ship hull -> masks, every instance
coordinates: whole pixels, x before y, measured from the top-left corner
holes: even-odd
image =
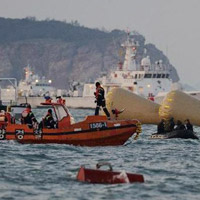
[[[29,128],[25,125],[15,124],[11,124],[7,126],[4,132],[4,137],[1,139],[12,140],[16,140],[23,144],[46,144],[50,143],[63,144],[67,144],[83,146],[110,146],[123,145],[134,133],[138,132],[140,128],[140,123],[136,120],[107,120],[106,117],[96,116],[89,116],[82,122],[77,123],[60,129],[50,129],[34,130]]]

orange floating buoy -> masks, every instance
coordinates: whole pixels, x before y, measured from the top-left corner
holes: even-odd
[[[125,171],[119,172],[114,172],[112,169],[111,165],[108,163],[99,163],[96,165],[96,169],[87,169],[83,166],[81,166],[77,175],[77,180],[79,181],[91,183],[108,184],[130,183],[138,182],[140,183],[144,183],[144,179],[143,175],[139,174],[126,173]],[[102,166],[108,166],[109,168],[109,170],[100,170],[101,165]]]

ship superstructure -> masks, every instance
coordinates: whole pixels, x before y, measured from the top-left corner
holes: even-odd
[[[136,62],[137,50],[139,44],[133,40],[134,39],[130,37],[129,33],[127,39],[121,46],[125,49],[125,55],[124,62],[119,61],[117,70],[113,71],[109,74],[97,79],[101,83],[104,88],[106,93],[110,91],[114,87],[120,87],[128,90],[142,96],[147,97],[156,96],[160,92],[166,92],[170,90],[172,84],[172,80],[170,78],[170,72],[169,67],[164,65],[161,60],[156,62],[155,64],[151,64],[150,57],[146,56],[141,60],[141,64]],[[84,87],[83,96],[88,96],[92,95],[94,88],[91,84],[85,84]]]
[[[52,85],[52,80],[48,80],[44,77],[41,78],[39,75],[35,74],[34,73],[30,66],[28,64],[28,66],[24,68],[25,75],[25,79],[20,81],[19,83],[18,90],[19,96],[42,96],[46,95],[55,96],[55,89]]]

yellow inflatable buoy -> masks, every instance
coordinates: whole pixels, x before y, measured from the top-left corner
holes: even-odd
[[[179,120],[183,122],[187,119],[189,119],[192,124],[200,126],[200,101],[189,95],[185,93],[178,90],[174,90],[174,91],[169,92],[163,100],[159,110],[159,114],[160,118],[167,119],[174,117],[175,121]]]
[[[119,112],[117,119],[137,119],[143,124],[158,124],[160,120],[159,119],[159,109],[160,105],[153,102],[126,90],[121,88],[114,88],[107,94],[106,101],[107,108],[110,113],[112,118],[116,118],[116,113],[115,115],[113,111],[117,109]]]

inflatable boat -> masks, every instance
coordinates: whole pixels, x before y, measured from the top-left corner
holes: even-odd
[[[87,116],[83,121],[76,123],[72,122],[74,121],[67,108],[64,104],[58,103],[42,103],[42,105],[51,106],[53,111],[56,118],[57,123],[56,128],[50,129],[46,128],[38,129],[29,128],[27,125],[23,124],[8,123],[3,129],[0,129],[0,139],[12,140],[16,140],[21,143],[25,144],[45,144],[49,143],[68,144],[84,146],[98,146],[119,145],[123,145],[135,132],[137,138],[141,130],[141,123],[137,120],[109,120],[104,116]]]
[[[174,131],[161,134],[156,133],[152,134],[150,138],[153,139],[169,139],[174,138],[189,139],[199,139],[197,135],[192,131],[188,130],[174,130]]]
[[[83,182],[91,183],[108,184],[130,183],[136,183],[134,182],[142,183],[144,182],[144,178],[143,175],[139,174],[127,173],[125,171],[119,172],[114,172],[111,165],[108,163],[99,163],[96,165],[96,169],[88,169],[83,166],[79,169],[79,171],[77,175],[77,180]],[[109,168],[109,170],[100,170],[100,167],[105,166],[106,164]]]

